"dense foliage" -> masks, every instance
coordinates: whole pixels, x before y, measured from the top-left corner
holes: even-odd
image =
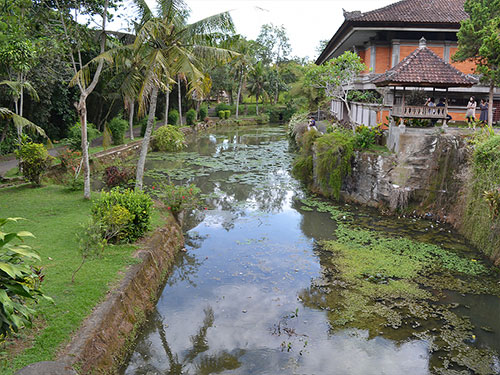
[[[197,114],[195,109],[190,109],[186,114],[186,124],[189,125],[194,125],[197,117]]]
[[[31,142],[22,143],[16,153],[17,157],[20,161],[20,165],[24,177],[34,185],[38,186],[41,185],[41,180],[44,173],[50,166],[53,159],[49,154],[44,145]]]
[[[196,208],[200,203],[200,197],[199,197],[201,190],[193,184],[187,186],[163,183],[159,183],[155,189],[157,197],[163,202],[168,211],[169,211],[177,218],[180,212]]]
[[[72,151],[81,151],[81,126],[78,122],[69,129],[68,138],[68,145]],[[91,123],[87,123],[87,135],[89,143],[100,136],[100,132],[96,129],[95,125]]]
[[[170,152],[175,151],[179,151],[185,147],[185,139],[184,134],[175,127],[171,125],[164,125],[157,129],[153,138],[152,145],[153,150],[158,151]]]
[[[119,145],[124,143],[124,139],[125,133],[128,127],[128,122],[122,118],[121,114],[112,119],[108,124],[108,127],[111,132],[113,144],[115,145]]]
[[[170,125],[177,125],[179,121],[179,113],[176,109],[169,111],[168,115],[168,119],[167,123]]]
[[[91,209],[94,222],[101,224],[103,232],[106,233],[105,238],[115,238],[119,241],[123,241],[132,242],[143,236],[149,229],[152,211],[153,202],[150,196],[141,191],[135,191],[128,189],[123,190],[118,188],[114,188],[109,192],[102,192],[100,196],[94,203]]]
[[[34,261],[40,260],[39,256],[30,246],[23,244],[24,238],[29,237],[35,237],[29,232],[24,231],[16,232],[4,232],[3,226],[9,222],[17,222],[20,218],[0,218],[0,343],[2,343],[9,334],[13,332],[17,332],[20,328],[27,326],[31,326],[32,320],[32,316],[35,310],[27,305],[27,301],[35,301],[41,297],[47,298],[41,291],[40,287],[44,277],[40,268],[29,265]]]
[[[470,240],[487,255],[493,258],[499,257],[500,251],[500,221],[498,215],[500,204],[499,196],[500,182],[500,136],[496,135],[487,138],[476,145],[472,157],[469,175],[464,186],[465,192],[465,205],[462,223],[462,229]]]

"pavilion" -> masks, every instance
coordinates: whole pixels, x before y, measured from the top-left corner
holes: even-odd
[[[420,119],[443,120],[443,126],[446,127],[446,121],[448,113],[448,89],[451,87],[470,87],[477,83],[471,78],[460,71],[442,59],[426,46],[426,40],[422,37],[418,48],[391,69],[382,74],[372,81],[378,87],[392,87],[395,93],[397,87],[403,87],[403,92],[400,104],[394,101],[390,115],[393,120],[395,117],[400,119],[399,127],[404,127],[404,119]],[[407,87],[416,88],[433,88],[432,94],[435,98],[436,89],[445,90],[445,106],[425,106],[423,102],[421,106],[410,105],[406,105],[405,94]],[[392,126],[394,121],[390,121]],[[397,96],[394,94],[393,99]]]

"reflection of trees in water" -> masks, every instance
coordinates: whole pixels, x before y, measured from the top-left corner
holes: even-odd
[[[175,284],[180,281],[185,281],[194,287],[198,286],[194,280],[197,276],[199,268],[203,263],[203,262],[197,259],[196,256],[188,253],[179,253],[176,257],[174,269],[173,273],[168,277],[167,285],[171,286]]]
[[[168,361],[169,368],[165,370],[158,369],[150,363],[135,372],[136,375],[144,375],[153,372],[159,374],[171,375],[190,374],[188,367],[192,363],[196,369],[195,373],[205,375],[219,373],[228,370],[233,370],[239,368],[241,364],[238,359],[245,353],[240,350],[236,356],[224,351],[216,354],[204,355],[195,362],[195,359],[203,353],[209,350],[207,335],[208,329],[213,326],[215,319],[213,310],[209,305],[204,311],[205,316],[202,324],[195,335],[191,336],[190,339],[192,346],[186,353],[183,358],[179,358],[179,354],[173,353],[168,342],[164,324],[160,315],[156,314],[153,319],[153,329],[158,332],[160,339]],[[154,358],[154,355],[142,351],[143,356]],[[150,345],[141,349],[144,349],[151,348]]]

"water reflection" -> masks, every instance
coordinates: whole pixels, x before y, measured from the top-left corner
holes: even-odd
[[[155,154],[148,162],[148,169],[156,171],[149,176],[151,182],[160,175],[171,174],[179,182],[195,182],[206,195],[206,207],[187,219],[186,252],[180,255],[148,325],[141,334],[134,352],[123,373],[128,374],[414,374],[429,374],[431,343],[424,338],[418,339],[405,332],[398,337],[362,329],[333,329],[329,319],[329,310],[335,308],[339,295],[335,293],[335,271],[330,260],[331,254],[325,254],[315,241],[332,238],[335,228],[327,213],[303,211],[300,199],[305,196],[297,183],[288,173],[292,157],[282,128],[256,127],[252,128],[225,130],[202,136],[185,153],[170,155]],[[453,248],[467,245],[457,241],[445,226],[431,227],[431,223],[405,218],[395,221],[364,210],[350,209],[359,225],[389,231],[398,231],[425,240],[429,234],[441,234],[443,245]]]

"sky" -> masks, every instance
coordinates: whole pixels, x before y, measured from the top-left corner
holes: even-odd
[[[322,39],[330,39],[341,25],[344,20],[342,8],[348,11],[360,10],[364,12],[380,8],[395,2],[397,0],[185,0],[191,9],[191,14],[189,22],[194,22],[200,19],[229,10],[235,24],[237,33],[241,34],[250,39],[257,39],[262,24],[271,23],[277,26],[283,25],[287,31],[292,49],[291,56],[308,57],[312,60],[317,57],[316,49]],[[124,27],[119,27],[115,24],[110,26],[116,30],[124,30]],[[153,8],[155,0],[146,0]]]

